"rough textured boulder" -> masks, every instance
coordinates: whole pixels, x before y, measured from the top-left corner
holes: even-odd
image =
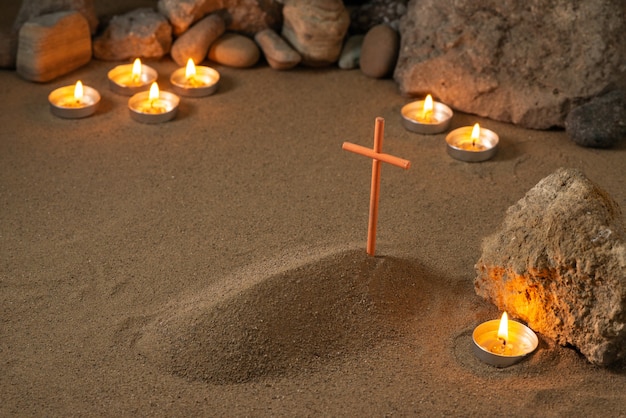
[[[332,64],[338,60],[350,22],[349,13],[343,4],[342,0],[320,0],[316,1],[302,0],[285,0],[283,11],[284,23],[281,35],[302,55],[302,63],[309,66],[322,66]]]
[[[272,0],[261,1],[257,0],[159,0],[158,9],[172,24],[174,34],[179,35],[186,31],[192,24],[208,14],[219,10],[223,10],[228,30],[241,32],[252,35],[257,32],[267,28],[278,29],[282,22],[282,6],[278,1]]]
[[[605,367],[626,356],[626,233],[621,212],[617,204],[602,190],[585,177],[580,171],[572,169],[560,169],[542,180],[517,203],[509,208],[500,230],[483,241],[482,255],[476,266],[478,275],[474,283],[477,294],[525,321],[535,330],[563,345],[569,344],[575,347],[591,362]]]
[[[172,41],[171,27],[165,18],[160,14],[148,8],[142,8],[114,17],[103,34],[94,40],[94,56],[99,59],[108,60],[123,60],[136,57],[151,58],[160,58],[170,52]]]
[[[496,0],[473,1],[469,0],[412,0],[400,24],[401,46],[395,77],[402,92],[407,95],[420,95],[430,93],[458,110],[537,129],[564,126],[565,117],[572,107],[597,94],[626,70],[626,3],[622,0],[604,0],[581,2],[566,0],[537,0],[532,3]]]
[[[71,11],[67,12],[59,12],[41,16],[32,19],[25,23],[20,30],[16,65],[18,74],[26,80],[41,82],[46,82],[72,71],[88,63],[92,56],[92,47],[89,27],[86,19],[78,12]]]

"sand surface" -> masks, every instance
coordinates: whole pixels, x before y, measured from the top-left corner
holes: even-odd
[[[446,154],[444,135],[422,136],[406,131],[400,124],[400,109],[406,102],[391,80],[371,80],[357,71],[299,69],[280,73],[261,65],[248,71],[216,67],[224,76],[219,91],[209,98],[183,99],[177,119],[158,126],[138,124],[129,118],[126,98],[108,91],[106,73],[115,63],[96,62],[46,85],[24,82],[12,71],[0,71],[0,416],[444,416],[618,416],[626,414],[626,365],[605,369],[592,366],[572,348],[559,347],[540,335],[540,347],[529,359],[507,369],[497,369],[479,362],[471,353],[471,332],[480,322],[499,317],[499,312],[474,294],[473,281],[482,238],[496,230],[506,209],[557,167],[578,167],[626,209],[626,142],[611,150],[584,149],[573,144],[562,131],[533,131],[457,113],[451,128],[478,122],[500,134],[502,146],[493,161],[474,164],[455,161]],[[371,160],[340,149],[343,140],[372,147],[375,117],[386,118],[384,151],[412,161],[410,170],[383,165],[376,258],[365,255]],[[55,88],[74,83],[77,78],[100,91],[103,97],[98,114],[83,120],[61,120],[50,113],[46,96]],[[159,71],[162,88],[176,65],[167,59],[150,64]]]

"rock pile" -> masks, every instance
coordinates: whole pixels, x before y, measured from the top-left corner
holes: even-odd
[[[350,14],[342,0],[269,0],[261,2],[234,0],[158,0],[157,10],[143,8],[113,17],[101,33],[97,34],[93,40],[93,57],[104,60],[126,60],[136,57],[158,59],[168,54],[182,67],[189,57],[197,64],[208,58],[220,64],[242,68],[254,66],[263,55],[271,68],[284,71],[298,65],[325,66],[341,62],[340,68],[351,69],[360,67],[361,45],[365,38],[361,35],[353,36],[347,43]],[[372,77],[389,77],[395,66],[399,41],[397,32],[388,26],[378,25],[367,37],[364,73]],[[25,0],[15,25],[19,29],[26,27],[25,23],[38,16],[52,12],[72,10],[83,15],[89,25],[91,35],[99,23],[94,11],[93,0]],[[27,79],[35,81],[48,81],[52,68],[63,57],[60,53],[58,59],[50,61],[23,47],[21,56],[28,56],[29,68],[22,64],[18,68],[18,73]],[[32,42],[33,33],[24,35],[19,43],[14,37],[0,37],[0,64],[9,67],[14,65],[17,45]],[[380,8],[381,0],[372,0],[373,13],[369,4],[360,7],[368,8],[370,21],[382,22],[389,17],[377,17],[376,13],[389,14],[390,7],[394,10],[394,23],[399,19],[399,14],[403,13],[405,0],[398,0],[402,7],[391,7],[395,0],[382,0],[387,6]],[[65,31],[74,33],[80,28],[66,25],[39,37],[33,42],[46,45],[52,42]],[[60,66],[65,73],[74,70],[76,66]],[[66,49],[68,44],[58,43],[60,50]]]
[[[626,356],[626,234],[620,209],[607,193],[587,179],[582,172],[572,169],[560,169],[539,182],[518,202],[508,209],[502,225],[498,231],[483,241],[481,258],[476,265],[475,289],[477,294],[528,323],[530,327],[561,344],[574,346],[593,364],[607,366]]]
[[[604,0],[574,4],[569,0],[540,0],[530,8],[524,2],[437,0],[371,0],[348,7],[340,0],[158,0],[157,10],[139,9],[114,17],[93,40],[93,57],[105,60],[127,60],[134,57],[159,58],[168,54],[181,66],[191,57],[196,64],[208,58],[220,64],[243,68],[253,66],[263,57],[275,70],[286,70],[299,65],[318,67],[338,64],[341,69],[361,68],[363,74],[375,78],[394,77],[402,94],[422,97],[429,93],[457,110],[537,129],[565,126],[568,113],[606,91],[608,86],[626,75],[626,44],[622,40],[626,27],[626,10],[622,0]],[[65,31],[79,33],[82,22],[45,31],[27,31],[18,40],[18,31],[36,17],[62,11],[73,11],[84,16],[92,37],[98,23],[93,0],[24,0],[12,33],[0,32],[0,66],[13,67],[20,48],[22,60],[17,72],[29,80],[46,81],[57,63],[64,60],[60,51],[67,47],[55,40]],[[610,147],[623,133],[623,111],[616,116],[602,118],[611,125],[603,124],[591,134],[580,127],[579,120],[589,120],[580,114],[588,108],[580,108],[567,122],[572,139],[583,146]],[[46,57],[27,48],[28,44],[49,45],[56,43],[59,47]],[[76,67],[60,65],[66,73]]]

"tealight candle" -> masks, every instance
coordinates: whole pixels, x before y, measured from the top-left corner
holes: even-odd
[[[119,65],[108,72],[109,86],[112,91],[121,95],[130,96],[141,91],[145,91],[151,83],[155,81],[158,75],[156,70],[146,65],[142,64],[138,57],[132,64]]]
[[[138,122],[150,124],[165,122],[175,118],[180,100],[178,96],[170,92],[160,91],[156,82],[153,82],[149,91],[140,92],[130,98],[128,104],[131,117]]]
[[[482,361],[488,364],[498,367],[508,367],[520,361],[527,355],[533,352],[538,347],[538,339],[536,334],[528,327],[516,321],[509,320],[505,311],[500,320],[495,320],[484,322],[475,328],[472,336],[473,340],[474,354]]]
[[[410,131],[422,134],[434,134],[442,132],[448,128],[453,112],[449,107],[442,103],[434,101],[431,95],[427,95],[426,99],[409,103],[402,107],[401,111],[403,126]]]
[[[495,153],[499,142],[499,138],[497,134],[489,129],[481,128],[478,123],[471,127],[463,127],[455,129],[446,136],[448,154],[452,157],[459,160],[469,162],[478,162],[490,159]]]
[[[89,116],[94,113],[101,98],[99,92],[95,89],[88,86],[84,86],[80,80],[75,85],[65,86],[57,89],[51,92],[48,97],[51,113],[62,118],[81,118]]]
[[[170,78],[170,81],[175,92],[181,95],[191,97],[199,97],[211,95],[216,91],[220,76],[218,72],[212,68],[203,66],[196,66],[190,57],[185,68],[180,68],[173,72]]]

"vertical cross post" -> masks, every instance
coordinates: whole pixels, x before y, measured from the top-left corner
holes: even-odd
[[[375,123],[374,148],[370,149],[354,144],[347,142],[343,142],[342,149],[362,155],[373,159],[372,168],[369,218],[368,223],[367,254],[371,256],[375,255],[376,232],[378,213],[378,206],[380,190],[381,162],[386,162],[399,167],[406,169],[410,168],[410,161],[406,160],[387,154],[382,153],[382,149],[384,133],[384,118],[377,117]]]

